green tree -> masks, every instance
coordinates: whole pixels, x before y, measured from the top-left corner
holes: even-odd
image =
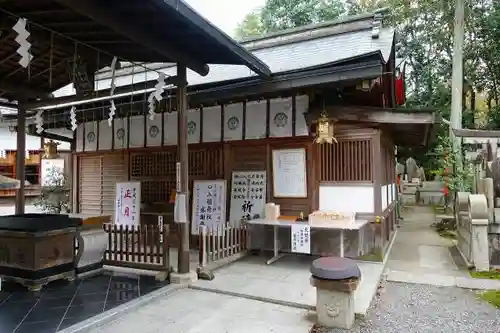
[[[235,37],[239,39],[250,37],[256,37],[265,34],[261,19],[260,11],[255,11],[247,14],[241,23],[239,23],[236,29],[235,33]]]
[[[236,29],[235,34],[237,38],[253,37],[265,34],[302,26],[314,23],[318,23],[338,18],[347,14],[349,8],[343,0],[266,0],[264,7],[248,14]]]

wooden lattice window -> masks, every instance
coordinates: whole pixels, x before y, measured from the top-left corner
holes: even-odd
[[[198,176],[206,178],[214,178],[223,176],[223,167],[224,165],[223,152],[221,147],[213,147],[202,149],[189,151],[189,159],[188,163],[189,167],[189,176]]]
[[[316,145],[319,167],[319,181],[352,181],[356,182],[363,181],[373,181],[372,168],[373,170],[372,159],[372,143],[371,139],[363,139],[359,140],[346,140],[340,141],[336,144],[320,144]]]
[[[133,154],[131,156],[131,177],[134,179],[148,178],[153,177],[157,178],[170,177],[175,177],[177,156],[176,151],[163,151],[161,152],[153,152]]]

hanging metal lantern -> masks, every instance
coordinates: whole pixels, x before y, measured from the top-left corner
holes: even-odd
[[[333,144],[333,142],[338,143],[337,139],[334,136],[334,121],[329,119],[327,114],[323,112],[317,122],[316,131],[316,136],[315,143],[321,144],[324,143],[328,143]]]
[[[47,159],[54,159],[59,158],[58,149],[57,147],[60,143],[50,140],[44,144],[44,154],[42,158]]]

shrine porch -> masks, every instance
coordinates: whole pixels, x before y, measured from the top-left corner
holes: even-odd
[[[297,255],[288,255],[271,265],[266,265],[267,256],[249,256],[215,271],[215,279],[211,281],[199,280],[189,287],[191,288],[246,298],[259,300],[266,302],[306,309],[315,309],[316,301],[316,290],[310,283],[310,274],[309,269],[312,262],[317,257]],[[362,273],[361,283],[355,293],[355,313],[364,317],[377,290],[384,268],[384,263],[356,261]]]

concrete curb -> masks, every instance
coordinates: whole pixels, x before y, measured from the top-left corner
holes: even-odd
[[[168,285],[157,290],[137,298],[105,312],[60,331],[57,333],[79,333],[92,332],[97,328],[107,324],[117,319],[126,314],[150,303],[160,297],[167,296],[177,291],[189,287],[186,285]]]
[[[428,274],[415,273],[415,274],[407,272],[394,270],[389,270],[387,274],[387,281],[392,282],[431,285],[441,287],[457,287],[465,289],[484,290],[500,290],[500,280],[480,279],[469,277],[450,276],[426,273]]]

